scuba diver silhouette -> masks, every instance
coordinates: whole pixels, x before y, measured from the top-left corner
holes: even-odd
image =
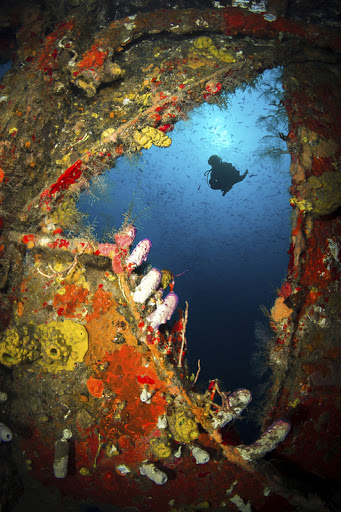
[[[208,164],[213,168],[205,172],[205,176],[207,176],[207,180],[210,187],[215,190],[222,190],[223,197],[228,191],[230,191],[233,185],[244,180],[248,173],[248,169],[241,176],[240,173],[231,163],[223,162],[221,157],[216,155],[212,155],[208,160]]]

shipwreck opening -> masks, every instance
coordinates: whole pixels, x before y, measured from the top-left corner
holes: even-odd
[[[87,222],[100,241],[110,241],[113,231],[118,230],[126,215],[135,220],[138,229],[136,242],[147,237],[154,243],[146,266],[170,270],[175,276],[175,291],[179,296],[179,306],[184,310],[186,300],[189,304],[189,319],[187,327],[188,350],[187,357],[192,373],[197,372],[197,360],[201,360],[200,382],[206,387],[208,379],[219,378],[229,391],[245,386],[254,391],[259,383],[259,377],[265,370],[266,335],[268,320],[264,315],[264,308],[270,308],[286,275],[289,258],[287,254],[290,234],[289,175],[290,156],[282,136],[287,132],[288,119],[282,102],[281,67],[264,71],[253,87],[239,88],[232,94],[222,94],[219,106],[205,103],[191,111],[187,120],[177,122],[171,134],[172,144],[167,148],[153,146],[136,156],[119,158],[115,167],[105,174],[92,180],[90,188],[82,193],[78,202],[78,209],[87,216]],[[223,196],[222,191],[210,189],[206,172],[210,167],[208,160],[211,155],[218,155],[223,161],[232,163],[242,175],[247,168],[248,176]]]
[[[331,27],[316,27],[280,16],[269,22],[269,16],[235,8],[213,10],[200,12],[171,10],[127,20],[119,20],[88,39],[88,17],[81,16],[83,44],[79,42],[79,27],[68,22],[34,45],[31,23],[26,47],[24,34],[20,34],[21,51],[4,81],[0,104],[6,128],[2,134],[1,203],[4,214],[0,251],[6,275],[0,279],[0,291],[7,309],[0,319],[7,328],[2,339],[1,392],[7,400],[1,404],[1,420],[13,445],[0,443],[5,455],[5,499],[15,504],[22,475],[24,493],[21,505],[27,505],[27,491],[44,500],[52,486],[77,500],[83,509],[104,502],[144,511],[236,507],[259,510],[333,506],[338,457],[335,442],[339,429],[340,291],[340,212],[339,77],[337,71],[339,40]],[[133,249],[144,236],[153,241],[148,264],[173,271],[181,308],[189,302],[189,319],[186,332],[190,373],[179,355],[186,330],[173,313],[175,336],[166,336],[164,327],[151,334],[150,316],[158,309],[157,300],[146,305],[135,301],[136,284],[141,282],[142,268],[133,273],[117,239],[108,252],[108,244],[124,219],[123,214],[134,220],[138,230]],[[265,91],[255,89],[248,121],[251,136],[239,121],[249,106],[244,90],[230,127],[232,104],[223,110],[238,86],[277,64],[284,64],[285,107],[276,97],[277,116],[288,111],[291,126],[276,127],[273,116],[259,112],[254,105],[271,102]],[[80,190],[96,175],[102,174],[89,196],[108,197],[110,212],[96,210],[97,224],[103,228],[96,238],[92,229],[77,230],[75,202]],[[249,371],[256,330],[274,378],[265,401],[256,411],[249,404],[249,388],[255,397],[256,376]],[[225,194],[208,186],[206,174],[212,154],[249,175]],[[173,142],[170,148],[154,148],[140,152],[144,131],[153,125],[155,141],[163,135]],[[155,45],[155,30],[183,35],[181,45]],[[68,443],[71,462],[60,479],[56,447]],[[291,157],[291,180],[276,159]],[[250,421],[262,413],[262,432],[256,432]],[[256,137],[256,120],[270,131]],[[201,362],[200,386],[195,385],[198,358]],[[270,307],[273,336],[265,328]],[[33,491],[31,480],[43,483],[43,490]],[[170,106],[178,111],[168,124]],[[264,371],[260,357],[255,373]],[[154,35],[149,45],[143,34]],[[293,214],[290,222],[289,187]],[[149,478],[156,469],[159,480]],[[212,38],[193,36],[213,33]],[[93,70],[97,57],[101,64]]]

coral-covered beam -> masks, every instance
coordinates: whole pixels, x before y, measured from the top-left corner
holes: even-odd
[[[338,49],[341,45],[341,39],[337,30],[327,29],[312,25],[308,25],[280,17],[271,22],[266,20],[262,14],[254,13],[237,8],[229,7],[224,9],[214,10],[179,9],[161,10],[145,13],[140,13],[112,23],[100,33],[89,50],[84,53],[78,62],[78,66],[82,67],[93,66],[94,60],[94,52],[98,53],[99,45],[101,49],[100,64],[104,63],[103,56],[112,54],[106,49],[110,48],[115,52],[125,45],[145,34],[152,33],[158,33],[166,31],[176,34],[184,34],[195,31],[216,32],[231,35],[250,35],[256,37],[274,38],[281,33],[286,35],[305,39],[319,46],[321,40],[333,49]]]

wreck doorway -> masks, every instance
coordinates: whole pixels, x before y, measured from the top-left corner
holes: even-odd
[[[254,390],[263,371],[262,358],[257,357],[256,367],[251,361],[253,353],[265,350],[268,321],[260,307],[270,308],[287,271],[290,230],[289,175],[290,156],[280,134],[287,133],[287,117],[282,103],[281,68],[265,71],[255,85],[222,97],[220,106],[205,103],[191,112],[188,120],[178,122],[170,135],[173,144],[167,149],[153,146],[138,156],[120,158],[114,168],[104,176],[94,179],[88,191],[82,193],[77,207],[88,216],[88,222],[95,230],[98,240],[109,241],[113,230],[120,228],[124,214],[135,220],[138,231],[136,241],[149,237],[153,244],[148,263],[161,269],[168,268],[176,275],[175,291],[179,296],[179,307],[185,309],[185,301],[189,302],[189,320],[187,325],[188,359],[192,373],[197,371],[197,360],[201,359],[201,372],[199,380],[206,386],[209,379],[220,378],[228,390],[244,387]],[[220,190],[210,189],[205,173],[210,167],[207,162],[213,153],[230,162],[242,173],[248,168],[249,174],[244,181],[235,185],[224,197]]]

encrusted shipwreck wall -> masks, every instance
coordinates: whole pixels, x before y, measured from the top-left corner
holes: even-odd
[[[341,130],[340,119],[339,76],[332,62],[317,63],[308,59],[304,62],[290,64],[286,69],[287,108],[290,116],[291,130],[288,136],[289,146],[293,148],[291,169],[292,185],[293,227],[289,252],[290,260],[287,279],[278,292],[279,296],[271,312],[271,323],[276,335],[276,341],[270,351],[271,365],[276,376],[271,401],[273,408],[269,416],[284,414],[292,421],[291,446],[287,445],[282,453],[302,470],[327,478],[340,478],[340,454],[338,440],[340,417],[340,314],[341,310],[340,277],[340,202],[341,198],[340,145]]]
[[[119,19],[98,30],[90,42],[86,37],[88,20],[78,13],[59,24],[44,38],[41,17],[28,18],[34,34],[24,24],[18,35],[19,45],[12,68],[0,85],[1,138],[0,142],[1,264],[0,419],[5,472],[1,498],[3,507],[10,510],[27,477],[59,488],[67,496],[133,507],[140,511],[221,510],[331,510],[338,499],[333,484],[340,479],[340,452],[337,442],[340,420],[340,204],[340,79],[338,71],[340,44],[336,31],[230,7],[212,10],[166,10]],[[293,225],[288,274],[271,311],[270,322],[274,336],[268,351],[273,377],[263,415],[263,435],[253,444],[245,446],[228,427],[250,401],[248,389],[226,394],[214,380],[204,394],[196,391],[196,378],[189,375],[185,360],[187,311],[177,311],[172,279],[156,270],[147,279],[138,271],[151,246],[145,239],[131,252],[136,232],[128,218],[111,243],[103,244],[80,232],[73,238],[63,236],[63,230],[78,227],[75,199],[92,177],[113,166],[117,157],[154,145],[169,147],[173,125],[201,101],[218,102],[220,93],[251,82],[265,69],[279,65],[284,67],[285,104],[290,120],[290,132],[285,135],[291,155]],[[164,325],[172,314],[176,321],[171,329]],[[271,460],[261,460],[271,450]]]

